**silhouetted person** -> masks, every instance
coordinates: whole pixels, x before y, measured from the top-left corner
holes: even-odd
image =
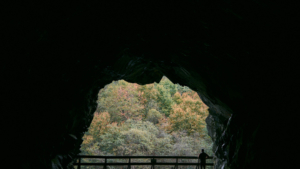
[[[201,169],[202,169],[203,166],[203,169],[205,169],[206,162],[206,158],[210,158],[209,157],[204,151],[204,149],[202,149],[202,153],[199,154],[199,159],[201,160],[201,164],[200,162]]]

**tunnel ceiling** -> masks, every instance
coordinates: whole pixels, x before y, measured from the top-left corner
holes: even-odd
[[[91,122],[96,105],[97,94],[100,89],[113,80],[122,79],[140,84],[158,82],[164,74],[173,82],[187,86],[196,91],[204,102],[210,107],[210,114],[207,119],[209,134],[213,138],[216,155],[216,168],[242,169],[247,168],[269,168],[277,157],[275,147],[284,146],[283,153],[287,154],[291,152],[295,135],[287,135],[288,131],[295,124],[292,112],[288,111],[285,102],[289,97],[288,86],[293,80],[288,77],[295,74],[293,61],[289,57],[291,52],[288,37],[294,33],[290,28],[292,19],[287,6],[266,1],[259,2],[255,1],[236,2],[226,1],[194,1],[182,2],[154,1],[127,1],[117,2],[91,1],[63,2],[45,1],[38,3],[27,3],[9,6],[3,11],[8,14],[4,28],[4,54],[1,58],[2,80],[3,113],[4,135],[7,139],[6,146],[11,147],[7,153],[25,157],[12,165],[19,165],[24,168],[66,168],[80,150],[81,138]],[[291,158],[285,157],[284,162],[292,162]]]

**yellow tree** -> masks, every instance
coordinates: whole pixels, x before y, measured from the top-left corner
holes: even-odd
[[[195,132],[204,133],[203,129],[205,128],[205,119],[208,115],[207,106],[206,107],[199,97],[196,92],[192,93],[188,92],[182,94],[182,96],[178,92],[174,94],[173,99],[176,104],[173,104],[172,107],[169,118],[168,119],[168,125],[165,127],[169,132],[186,130],[189,135]]]
[[[83,138],[83,142],[81,146],[81,151],[86,154],[95,154],[95,151],[97,151],[98,147],[96,143],[98,142],[101,135],[107,131],[107,127],[110,123],[110,117],[109,113],[105,112],[101,113],[95,112],[94,115],[94,117],[90,126],[88,130],[84,135]]]
[[[140,104],[140,102],[138,98],[139,93],[138,92],[138,86],[137,84],[129,83],[123,80],[118,81],[108,85],[102,90],[99,92],[98,97],[98,102],[97,100],[98,105],[97,110],[101,112],[105,111],[109,113],[111,118],[111,121],[120,123],[121,122],[131,118],[134,119],[139,119],[140,117],[140,113],[143,109],[144,108],[142,104]]]
[[[110,114],[107,112],[103,112],[101,113],[95,112],[94,117],[91,124],[88,132],[95,138],[97,138],[107,130],[107,125],[110,124]]]

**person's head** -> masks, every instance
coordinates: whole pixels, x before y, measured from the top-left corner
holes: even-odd
[[[202,149],[202,152],[204,152],[204,149]]]

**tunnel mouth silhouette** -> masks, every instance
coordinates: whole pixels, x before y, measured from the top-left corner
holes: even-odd
[[[213,156],[212,146],[213,142],[212,138],[208,135],[205,120],[208,116],[209,112],[209,108],[200,98],[197,92],[193,91],[188,87],[173,83],[164,75],[158,83],[153,83],[142,85],[135,83],[130,83],[123,80],[112,81],[98,92],[97,107],[91,124],[87,132],[85,132],[81,146],[81,155],[110,156],[157,156],[197,156],[201,153],[201,149],[205,149],[205,152]],[[103,159],[82,159],[82,162],[92,163],[103,162]],[[160,159],[159,162],[175,162],[174,159]],[[181,162],[197,162],[197,160],[182,159]],[[115,160],[111,159],[110,162],[126,162],[126,160]],[[148,159],[137,159],[136,162],[144,162]],[[163,166],[163,168],[171,168],[174,166]]]
[[[163,75],[167,76],[172,82],[187,86],[198,93],[203,102],[209,107],[209,115],[206,120],[208,132],[214,142],[213,149],[219,162],[216,168],[268,168],[291,165],[297,166],[296,156],[292,156],[298,146],[297,133],[293,132],[298,127],[299,121],[297,117],[297,77],[298,59],[294,54],[295,48],[293,44],[296,32],[293,12],[297,11],[291,3],[262,2],[250,1],[245,2],[225,1],[183,1],[179,4],[166,1],[137,2],[138,7],[126,1],[118,4],[86,1],[75,3],[52,1],[38,4],[26,3],[19,7],[13,5],[6,9],[14,15],[6,15],[8,23],[4,25],[6,32],[4,38],[4,54],[1,61],[2,69],[1,93],[4,124],[9,123],[3,127],[3,139],[8,150],[2,154],[11,154],[15,157],[22,157],[16,162],[10,163],[21,165],[25,168],[68,168],[78,153],[82,142],[82,138],[92,120],[96,107],[97,94],[100,88],[114,80],[123,79],[131,83],[146,84],[159,81]],[[279,152],[289,155],[277,161]]]

